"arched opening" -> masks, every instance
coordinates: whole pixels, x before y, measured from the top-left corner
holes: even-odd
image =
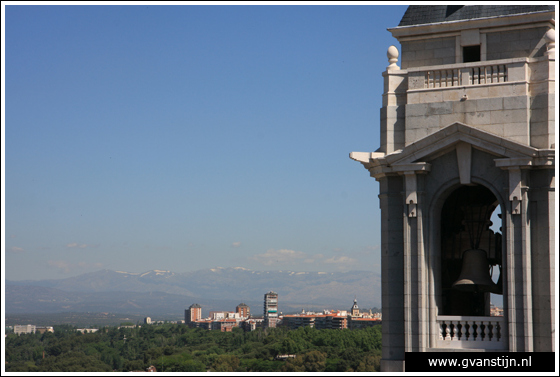
[[[442,297],[439,315],[475,316],[490,316],[491,293],[501,295],[503,291],[502,284],[500,277],[502,272],[502,238],[500,230],[500,224],[495,224],[497,217],[495,212],[499,204],[497,199],[491,191],[482,185],[471,185],[460,187],[451,193],[444,203],[441,214],[441,291]]]

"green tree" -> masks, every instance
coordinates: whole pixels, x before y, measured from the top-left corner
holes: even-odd
[[[282,369],[287,372],[319,372],[325,370],[326,362],[326,355],[318,350],[313,350],[301,355],[297,355],[296,358],[292,358],[288,359]]]
[[[239,358],[235,356],[231,355],[219,355],[212,366],[211,371],[224,372],[233,372],[238,370],[240,363]]]

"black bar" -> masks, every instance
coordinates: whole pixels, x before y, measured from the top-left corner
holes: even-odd
[[[405,352],[405,371],[408,372],[555,372],[555,352]]]

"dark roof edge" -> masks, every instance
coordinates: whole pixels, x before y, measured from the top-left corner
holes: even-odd
[[[481,20],[497,18],[508,18],[531,14],[548,13],[555,13],[555,10],[547,10],[543,11],[539,11],[520,13],[505,15],[500,15],[496,16],[475,18],[467,19],[454,20],[431,23],[427,23],[410,25],[398,26],[386,29],[389,31],[394,30],[400,30],[410,28],[420,27],[431,26],[446,24],[455,24],[463,22],[467,22],[477,20]]]

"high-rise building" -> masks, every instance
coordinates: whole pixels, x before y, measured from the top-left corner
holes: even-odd
[[[195,322],[201,319],[202,317],[201,306],[198,304],[193,304],[186,310],[185,311],[185,324],[190,325]]]
[[[250,315],[250,310],[249,306],[244,303],[240,303],[236,308],[236,313],[238,313],[241,318],[248,318]]]
[[[270,291],[264,295],[264,327],[276,327],[278,319],[278,294],[274,292]]]

